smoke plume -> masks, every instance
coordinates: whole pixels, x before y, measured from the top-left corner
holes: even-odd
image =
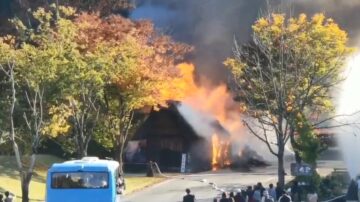
[[[339,145],[342,150],[343,156],[346,163],[347,168],[352,179],[356,179],[356,178],[360,173],[360,158],[354,158],[354,154],[358,154],[360,151],[360,126],[359,128],[360,120],[360,93],[356,87],[360,84],[359,78],[360,74],[360,52],[356,56],[350,59],[346,68],[345,75],[347,78],[342,84],[338,92],[337,114],[340,115],[336,120],[336,125],[345,125],[340,127],[335,130],[337,134]]]
[[[268,5],[266,0],[137,0],[137,9],[132,12],[131,17],[135,19],[151,19],[160,30],[171,35],[176,39],[194,45],[195,49],[194,61],[197,68],[198,73],[207,77],[216,84],[226,81],[227,73],[222,64],[225,58],[231,56],[234,36],[241,42],[247,42],[251,35],[251,26],[260,15],[266,10]],[[323,12],[329,17],[333,18],[348,32],[352,42],[356,42],[360,32],[360,11],[360,1],[354,0],[268,0],[273,10],[279,10],[296,15],[299,13],[306,13],[311,15],[317,12]]]
[[[350,42],[352,46],[357,45],[360,34],[360,11],[360,0],[136,0],[137,8],[131,14],[131,18],[136,19],[148,19],[152,20],[160,31],[171,36],[176,40],[184,42],[192,45],[196,48],[191,62],[195,63],[197,74],[201,78],[206,78],[207,84],[211,81],[213,86],[220,86],[226,83],[228,73],[222,64],[226,57],[232,56],[233,41],[234,37],[241,43],[247,42],[251,37],[251,26],[256,20],[260,16],[266,12],[269,7],[272,10],[286,13],[295,17],[300,13],[305,13],[310,16],[315,13],[322,12],[328,17],[332,18],[344,29],[349,33]],[[213,129],[205,126],[203,118],[207,116],[203,110],[199,112],[200,107],[193,103],[200,103],[201,106],[210,101],[209,94],[199,94],[206,99],[197,101],[193,96],[186,100],[179,110],[199,134],[211,134]],[[209,110],[219,106],[224,100],[219,98],[217,105],[214,101],[206,111],[212,114],[236,137],[240,134],[245,135],[240,144],[262,145],[249,134],[245,134],[240,124],[242,118],[239,113],[230,116],[226,116],[227,119],[221,120],[219,113]],[[226,109],[226,106],[223,106],[225,112],[232,111]],[[226,99],[231,99],[231,96],[225,95]],[[200,78],[200,85],[204,86],[202,81]],[[266,148],[261,151],[266,153]],[[232,127],[233,122],[236,127]],[[194,112],[192,108],[196,109]]]

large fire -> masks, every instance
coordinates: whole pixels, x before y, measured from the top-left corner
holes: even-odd
[[[229,166],[231,162],[230,149],[230,140],[228,139],[223,139],[219,138],[219,135],[215,134],[213,134],[211,139],[212,143],[212,170],[217,170],[218,168],[222,168],[226,166]]]
[[[231,161],[231,152],[230,143],[233,138],[239,138],[239,133],[243,127],[239,116],[240,108],[233,100],[231,95],[228,91],[227,86],[224,84],[213,86],[204,78],[200,78],[201,82],[200,86],[194,80],[194,74],[195,68],[193,64],[183,63],[178,66],[183,77],[181,85],[185,88],[187,93],[182,102],[190,106],[205,115],[210,117],[214,117],[230,134],[236,134],[236,136],[225,137],[215,133],[209,135],[208,139],[211,141],[212,166],[213,170],[230,165]]]

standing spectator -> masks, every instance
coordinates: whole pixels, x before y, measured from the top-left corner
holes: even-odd
[[[276,193],[276,198],[277,196],[276,200],[280,200],[279,199],[282,195],[283,191],[282,187],[281,187],[279,182],[278,181],[275,189]]]
[[[270,184],[269,187],[268,192],[269,194],[273,199],[274,200],[276,201],[277,199],[276,189],[274,188],[273,184]]]
[[[261,182],[259,182],[258,181],[257,186],[260,191],[261,197],[263,197],[263,192],[266,190],[263,186]]]
[[[271,196],[270,196],[269,192],[265,190],[263,193],[263,198],[262,196],[261,202],[274,202],[274,198]]]
[[[291,189],[291,197],[294,202],[300,202],[301,200],[301,191],[297,181],[295,180],[294,179]]]
[[[240,189],[235,196],[235,198],[234,196],[235,202],[246,202],[246,200],[244,196],[241,191]]]
[[[278,202],[292,202],[291,198],[288,192],[284,190],[282,193],[281,197],[279,198]]]
[[[223,191],[222,196],[220,200],[220,202],[229,202],[229,199],[228,201],[225,191],[224,193]]]
[[[187,188],[185,191],[186,191],[186,194],[183,198],[183,202],[195,202],[195,196],[190,194],[191,190],[190,192],[190,189]]]
[[[3,202],[3,196],[4,195],[0,194],[0,202]]]
[[[118,176],[116,184],[117,189],[117,193],[120,194],[124,194],[125,188],[126,190],[125,180],[123,176],[119,173]]]
[[[254,192],[253,196],[254,202],[260,202],[262,197],[261,194],[261,188],[257,185],[255,185],[254,188]]]
[[[6,190],[5,195],[6,199],[5,197],[4,202],[14,202],[15,201],[14,196],[12,193],[11,195],[9,191],[7,191]]]
[[[229,200],[227,201],[231,202],[235,202],[235,196],[233,192],[230,192],[229,195]]]
[[[248,186],[246,192],[246,202],[254,202],[253,193],[254,195],[254,193],[251,186]]]

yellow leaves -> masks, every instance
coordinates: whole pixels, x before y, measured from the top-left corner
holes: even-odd
[[[75,15],[76,11],[76,9],[72,7],[60,6],[59,5],[59,10],[64,17],[70,17]],[[53,5],[55,5],[54,3]]]
[[[300,25],[308,23],[307,22],[307,18],[306,14],[302,13],[301,13],[298,18],[297,23]]]
[[[247,66],[243,63],[242,63],[238,60],[231,58],[227,58],[224,62],[223,64],[228,68],[229,68],[232,74],[233,74],[235,78],[240,78],[240,77],[243,73],[243,69]]]
[[[294,110],[295,106],[295,101],[296,97],[294,95],[290,94],[291,95],[288,95],[287,101],[285,103],[286,111],[288,112],[292,112]]]
[[[240,112],[244,113],[248,111],[248,108],[245,103],[240,103],[239,109],[240,107]]]
[[[274,13],[273,15],[272,13],[272,22],[273,20],[272,24],[275,26],[280,27],[284,25],[285,19],[285,15],[283,14],[278,14]]]
[[[64,104],[62,104],[58,106],[54,106],[49,109],[49,114],[52,118],[50,120],[42,130],[43,134],[46,134],[55,137],[59,135],[66,134],[70,131],[71,127],[68,121],[69,117],[73,115],[70,107]]]
[[[333,104],[331,100],[327,99],[324,99],[322,100],[324,108],[327,109],[331,109],[333,106]]]
[[[259,28],[268,26],[269,25],[269,21],[268,23],[267,19],[263,18],[260,18],[256,23],[255,27],[259,27]]]
[[[287,105],[286,111],[288,112],[292,112],[293,110],[293,106],[289,105]]]
[[[34,18],[38,20],[38,21],[42,23],[47,22],[48,22],[52,19],[53,15],[51,12],[46,12],[44,8],[41,7],[37,9],[33,14]]]
[[[312,23],[318,26],[322,26],[324,22],[325,18],[325,15],[322,13],[318,13],[316,14],[312,17],[311,22]]]
[[[277,124],[278,123],[278,119],[276,118],[277,117],[272,115],[271,118],[273,124]]]
[[[288,26],[287,31],[291,33],[298,31],[300,27],[300,25],[295,22],[297,21],[294,21],[290,20],[290,22]]]

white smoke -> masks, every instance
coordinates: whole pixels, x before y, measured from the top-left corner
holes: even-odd
[[[261,156],[268,161],[275,161],[277,160],[274,155],[269,152],[269,147],[260,140],[252,134],[244,127],[238,127],[240,125],[236,124],[237,127],[232,127],[233,123],[241,123],[243,119],[241,114],[234,112],[232,115],[222,126],[230,133],[231,137],[232,154],[237,155],[246,148],[250,148],[252,150],[257,152]],[[213,124],[215,120],[214,116],[212,114],[200,111],[185,103],[182,103],[177,106],[177,108],[180,113],[190,125],[194,130],[197,134],[211,141],[211,136],[215,133],[216,129],[215,129]],[[277,153],[276,138],[275,132],[271,132],[270,127],[268,130],[268,137],[271,147]],[[291,147],[288,143],[285,149],[285,155],[292,155],[293,153]],[[246,120],[250,122],[250,124],[255,125],[256,120],[250,118]]]
[[[355,56],[351,58],[346,68],[345,75],[347,77],[342,85],[338,95],[339,95],[337,113],[341,117],[333,124],[351,124],[346,126],[341,127],[336,130],[339,144],[342,150],[343,156],[348,170],[350,175],[353,179],[360,174],[360,160],[357,156],[360,152],[360,129],[359,125],[360,121],[360,114],[356,112],[360,112],[360,93],[359,89],[360,85],[360,53]],[[343,116],[345,115],[354,115],[352,116]]]
[[[184,103],[180,103],[177,107],[177,108],[180,113],[185,119],[190,126],[194,129],[197,134],[209,140],[211,139],[211,137],[215,132],[215,130],[211,123],[213,123],[215,120],[212,116],[211,114],[205,114],[188,105]]]

